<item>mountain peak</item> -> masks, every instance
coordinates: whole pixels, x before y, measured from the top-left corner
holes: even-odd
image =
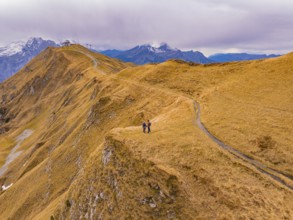
[[[21,41],[17,41],[19,42],[13,42],[4,47],[0,48],[0,57],[7,56],[11,56],[18,53],[22,51],[23,47],[25,46],[25,42]]]
[[[27,40],[27,44],[32,44],[32,43],[44,41],[41,37],[31,37]]]
[[[176,50],[178,49],[174,49],[167,44],[168,43],[162,42],[164,43],[161,43],[159,48],[157,48],[163,50],[168,51],[172,50]]]
[[[15,73],[20,69],[27,63],[35,56],[41,52],[43,50],[49,46],[58,46],[54,41],[48,40],[44,40],[40,37],[32,37],[27,40],[28,41],[23,41],[13,42],[8,45],[5,47],[0,48],[0,82],[4,80],[10,76]]]
[[[136,47],[132,49],[138,48],[147,50],[154,53],[163,53],[173,51],[180,51],[177,49],[175,49],[171,47],[166,43],[160,43],[159,45],[153,44],[152,44],[146,43],[148,44],[139,45]]]
[[[136,64],[157,63],[164,62],[171,59],[179,59],[199,63],[210,63],[211,61],[205,57],[202,53],[198,52],[188,51],[182,51],[178,49],[173,48],[166,43],[162,43],[159,45],[152,44],[147,44],[139,45],[129,50],[123,51],[117,51],[113,53],[112,51],[102,51],[101,53],[111,57],[120,59],[126,62],[132,62]]]
[[[44,42],[51,44],[56,44],[52,41],[48,40],[44,40],[40,37],[31,37],[26,41],[19,41],[13,42],[4,47],[0,48],[0,57],[6,56],[10,56],[23,52],[24,47],[25,48],[29,48],[33,47],[35,48],[40,47],[40,45]]]
[[[40,47],[41,44],[45,42],[49,42],[49,40],[44,40],[40,37],[33,37],[29,38],[25,45],[27,48],[36,47]]]

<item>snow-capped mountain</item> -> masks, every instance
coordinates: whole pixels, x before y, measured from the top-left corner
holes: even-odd
[[[6,56],[10,56],[15,54],[21,52],[23,47],[25,46],[25,42],[15,42],[11,43],[5,47],[0,48],[0,57]]]
[[[225,62],[245,60],[263,59],[273,57],[280,56],[275,54],[270,55],[260,54],[262,55],[240,53],[238,54],[216,54],[208,57],[208,58],[198,51],[182,51],[178,49],[170,47],[167,43],[162,43],[160,46],[154,46],[149,44],[139,45],[129,50],[111,50],[97,51],[93,49],[91,44],[84,44],[84,46],[94,51],[99,52],[110,57],[117,58],[123,61],[135,63],[139,65],[149,63],[158,63],[173,59],[179,59],[203,64],[219,62]],[[24,41],[14,42],[4,47],[0,47],[0,83],[20,70],[24,66],[34,57],[40,53],[43,50],[50,46],[55,47],[78,43],[77,41],[71,40],[65,40],[60,43],[57,43],[51,40],[44,40],[41,38],[34,37],[25,42]]]
[[[203,64],[212,62],[207,58],[199,51],[183,51],[170,47],[167,43],[162,43],[158,48],[149,44],[141,45],[135,47],[129,50],[124,51],[114,50],[109,50],[101,51],[102,54],[115,58],[119,59],[126,62],[132,62],[137,64],[154,63],[158,63],[166,61],[170,59],[179,59]]]
[[[59,46],[58,44],[53,41],[49,40],[44,40],[41,38],[31,38],[26,42],[22,41],[16,42],[14,42],[10,44],[5,47],[0,48],[0,82],[6,79],[18,71],[34,57],[38,54],[43,50],[50,46]]]

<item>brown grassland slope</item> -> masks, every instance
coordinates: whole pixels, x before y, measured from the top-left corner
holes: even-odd
[[[0,166],[0,186],[5,186],[0,192],[0,219],[293,219],[292,185],[293,165],[293,54],[266,60],[206,65],[199,65],[176,60],[154,65],[136,66],[92,52],[78,45],[46,49],[18,73],[0,85]],[[201,105],[201,120],[207,129],[220,140],[266,167],[268,174],[242,158],[234,155],[222,148],[198,127],[196,121],[195,99]],[[148,119],[152,121],[152,133],[142,134],[141,122]]]

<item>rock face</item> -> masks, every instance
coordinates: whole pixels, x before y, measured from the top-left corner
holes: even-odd
[[[154,47],[148,44],[144,45],[140,45],[133,48],[129,50],[124,51],[114,50],[110,50],[102,51],[101,53],[108,56],[119,59],[126,62],[132,62],[136,64],[140,65],[148,63],[160,63],[172,59],[180,59],[186,61],[204,64],[212,62],[207,58],[199,51],[182,51],[178,49],[174,49],[165,43],[158,47]]]
[[[5,47],[1,48],[0,49],[0,82],[4,81],[6,79],[11,76],[18,71],[34,57],[42,51],[48,47],[51,46],[55,47],[58,46],[54,41],[48,40],[44,40],[41,38],[31,38],[26,42],[18,42],[12,43]]]

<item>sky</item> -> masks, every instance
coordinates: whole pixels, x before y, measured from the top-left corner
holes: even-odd
[[[11,42],[26,39],[30,37],[40,37],[57,41],[71,39],[79,42],[92,44],[96,49],[129,49],[137,45],[146,43],[155,44],[166,42],[172,47],[187,50],[198,50],[207,55],[224,52],[276,53],[281,54],[293,51],[293,0],[0,0],[0,46],[6,45]]]

